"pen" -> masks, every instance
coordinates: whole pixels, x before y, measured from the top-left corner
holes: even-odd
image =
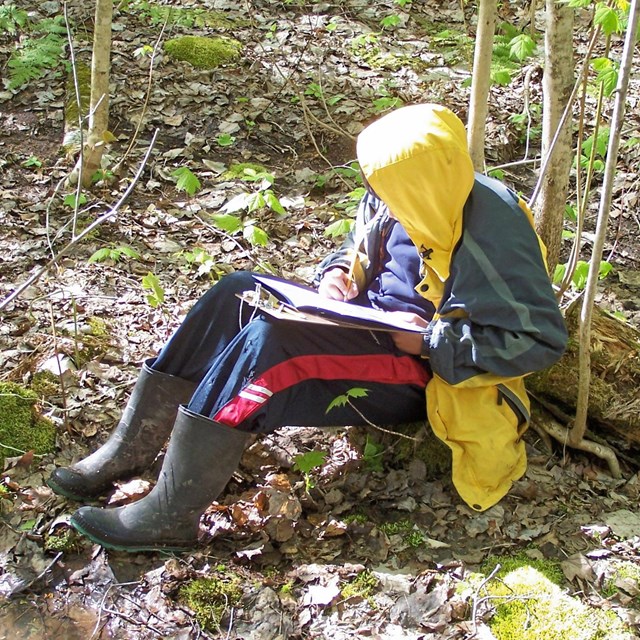
[[[346,288],[346,292],[344,296],[343,301],[348,301],[348,295],[353,284],[353,280],[355,268],[355,265],[357,257],[357,251],[355,251],[351,261],[349,270],[347,274]]]

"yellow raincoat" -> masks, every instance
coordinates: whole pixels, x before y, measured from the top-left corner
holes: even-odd
[[[415,290],[434,304],[436,312],[426,332],[426,353],[434,375],[426,390],[428,419],[436,435],[450,447],[453,455],[453,482],[464,501],[477,510],[485,510],[500,500],[526,469],[525,447],[521,437],[529,422],[529,403],[522,378],[529,372],[547,367],[561,356],[568,337],[545,269],[544,250],[533,228],[531,214],[524,202],[499,182],[474,173],[462,122],[448,109],[435,105],[426,104],[404,107],[387,115],[365,129],[358,138],[357,154],[363,173],[373,191],[405,229],[422,258],[421,282]],[[377,216],[372,219],[359,219],[351,238],[359,254],[358,285],[362,291],[375,267]]]

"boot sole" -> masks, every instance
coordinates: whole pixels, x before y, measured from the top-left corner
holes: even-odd
[[[183,552],[192,550],[198,545],[197,541],[190,543],[185,543],[182,545],[165,545],[159,544],[155,545],[151,544],[147,545],[143,544],[138,545],[134,543],[125,545],[103,540],[98,537],[91,531],[84,527],[72,516],[69,523],[81,534],[93,542],[107,549],[132,553],[143,552]]]
[[[78,494],[75,494],[56,483],[50,479],[46,479],[46,483],[55,493],[64,497],[75,501],[82,502],[88,500],[97,500],[103,493],[87,494],[82,495]]]

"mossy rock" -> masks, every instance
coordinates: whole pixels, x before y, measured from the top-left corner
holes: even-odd
[[[566,593],[540,571],[530,566],[522,566],[506,573],[500,580],[492,580],[488,586],[488,596],[493,599],[496,605],[496,613],[489,623],[492,632],[498,640],[597,640],[630,640],[635,637],[613,611],[592,608]]]
[[[5,456],[14,456],[20,453],[33,450],[36,454],[44,454],[52,452],[55,448],[56,430],[54,425],[47,419],[39,415],[36,409],[37,394],[33,391],[11,382],[0,382],[0,464],[3,464]]]
[[[541,573],[546,579],[559,586],[565,581],[565,577],[559,562],[543,558],[539,559],[530,557],[526,551],[521,551],[513,555],[490,556],[482,563],[481,572],[488,576],[498,567],[494,577],[502,578],[513,571],[525,566],[531,567]]]
[[[210,70],[239,59],[242,46],[237,40],[224,37],[211,38],[198,36],[184,36],[166,41],[164,48],[167,53],[173,59],[187,62],[199,69]]]

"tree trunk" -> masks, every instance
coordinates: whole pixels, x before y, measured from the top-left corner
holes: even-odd
[[[113,0],[96,0],[95,21],[91,70],[91,89],[89,123],[87,138],[83,149],[81,173],[82,177],[82,185],[86,187],[90,186],[93,175],[101,166],[101,162],[108,130],[109,110],[109,83]],[[79,163],[74,170],[76,177],[80,172]]]
[[[497,0],[480,0],[472,77],[471,93],[468,120],[468,143],[473,164],[476,171],[484,172],[484,151],[486,122],[488,111],[488,97],[490,85],[491,64],[497,9]]]
[[[543,81],[543,112],[542,157],[551,153],[541,185],[539,204],[536,208],[536,224],[537,230],[548,250],[548,263],[552,273],[559,259],[564,212],[566,204],[570,173],[573,157],[571,127],[571,119],[568,118],[552,148],[554,138],[574,85],[573,43],[573,9],[557,2],[557,0],[546,0],[545,69]]]
[[[633,448],[640,451],[640,332],[595,306],[591,326],[591,370],[588,409],[590,431],[596,431],[612,444],[617,444],[618,448]],[[581,309],[581,301],[576,301],[568,311],[566,319],[570,335],[568,350],[560,361],[551,368],[528,377],[526,385],[535,398],[552,403],[568,416],[573,416],[577,402],[579,369],[578,326]]]

